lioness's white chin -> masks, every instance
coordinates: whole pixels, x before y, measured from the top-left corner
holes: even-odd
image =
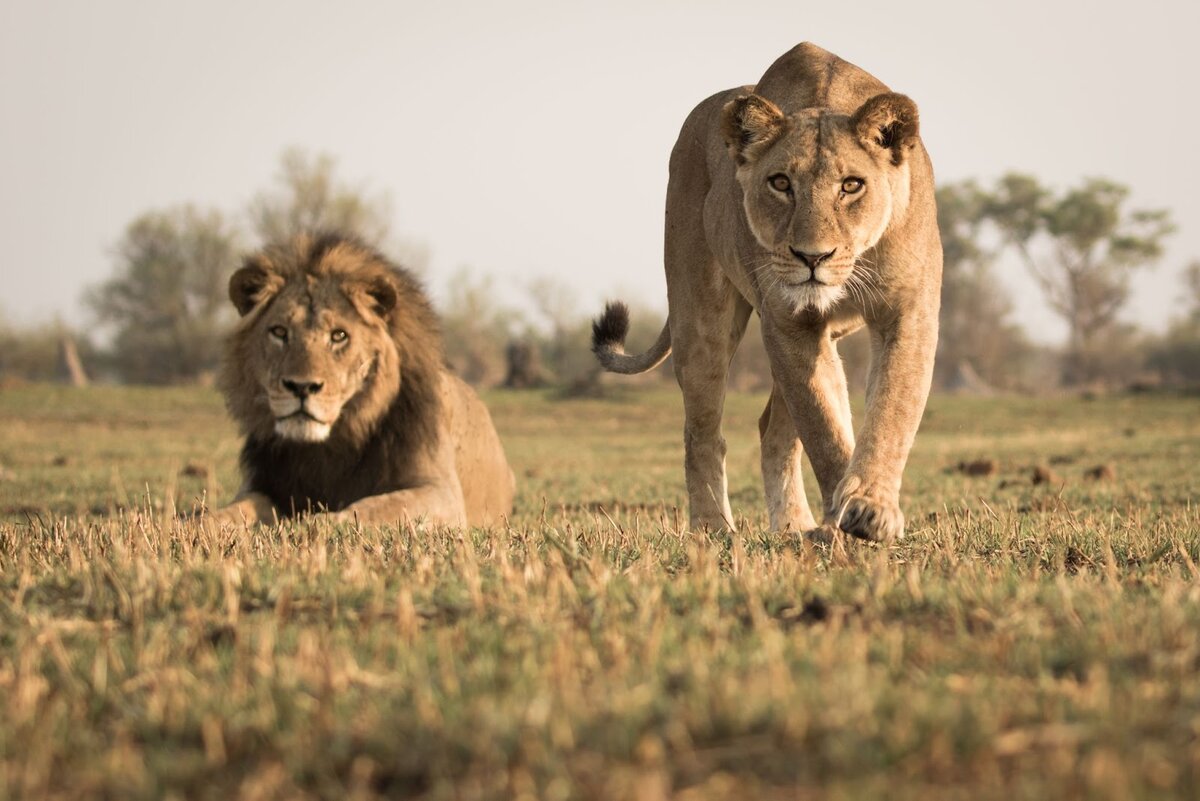
[[[844,294],[844,289],[842,285],[833,286],[825,284],[804,283],[795,285],[784,285],[779,288],[785,299],[793,308],[793,313],[798,314],[806,309],[812,309],[822,314],[828,311]]]
[[[316,420],[303,414],[295,414],[290,416],[277,419],[275,425],[275,433],[285,439],[304,442],[322,442],[329,438],[331,430],[331,425]]]

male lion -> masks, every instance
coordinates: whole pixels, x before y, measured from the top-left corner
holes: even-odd
[[[772,529],[806,531],[816,525],[801,484],[801,455],[806,448],[822,493],[825,525],[874,541],[903,536],[904,520],[898,502],[902,473],[928,395],[936,343],[942,261],[930,160],[919,138],[917,106],[862,70],[807,42],[779,57],[755,87],[727,90],[704,101],[688,116],[671,155],[666,207],[665,258],[670,316],[658,340],[644,355],[624,355],[627,309],[612,303],[594,326],[594,348],[604,368],[618,373],[638,373],[652,368],[672,352],[685,407],[685,463],[692,526],[731,527],[721,427],[727,369],[752,310],[757,310],[775,382],[760,422],[761,462]],[[844,374],[835,341],[866,323],[873,348],[865,418],[856,447]]]
[[[331,234],[299,237],[250,256],[230,280],[229,294],[242,319],[229,339],[220,381],[227,405],[246,437],[240,460],[245,481],[233,504],[215,513],[215,522],[266,521],[307,511],[322,512],[333,519],[377,523],[420,519],[450,525],[485,525],[511,512],[515,482],[487,410],[470,388],[445,370],[436,316],[413,277],[370,248],[348,237]]]

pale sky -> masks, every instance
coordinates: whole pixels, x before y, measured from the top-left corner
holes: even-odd
[[[1200,254],[1199,131],[1200,4],[1159,0],[1131,2],[771,2],[758,0],[581,4],[557,0],[511,0],[499,3],[278,0],[181,2],[0,0],[0,235],[1,311],[9,320],[87,322],[79,295],[112,273],[111,251],[127,223],[143,211],[189,202],[234,213],[271,181],[285,147],[334,155],[343,180],[392,196],[396,234],[429,247],[428,284],[439,295],[458,266],[519,284],[550,275],[575,289],[585,310],[618,293],[666,310],[661,254],[667,158],[680,125],[692,106],[715,91],[754,82],[775,58],[799,41],[810,40],[857,64],[919,103],[923,135],[940,180],[992,179],[1010,169],[1030,172],[1059,189],[1095,175],[1131,185],[1135,206],[1170,208],[1179,227],[1161,264],[1142,274],[1128,318],[1154,330],[1177,306],[1180,268]],[[1018,307],[1017,318],[1038,341],[1059,341],[1065,329],[1044,308],[1022,267],[1012,262],[999,270]]]

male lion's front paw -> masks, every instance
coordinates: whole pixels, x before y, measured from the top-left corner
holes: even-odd
[[[833,511],[836,524],[842,531],[865,540],[877,542],[887,542],[904,537],[904,516],[895,500],[862,484],[854,478],[849,478],[844,481],[837,494]]]
[[[241,529],[246,528],[247,524],[243,516],[228,509],[205,511],[192,517],[192,519],[203,532],[212,535],[218,534],[227,529]]]

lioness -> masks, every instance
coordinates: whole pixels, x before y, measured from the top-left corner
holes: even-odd
[[[486,525],[511,512],[515,482],[487,409],[469,387],[445,369],[436,315],[413,277],[364,244],[340,235],[301,236],[250,256],[230,280],[229,295],[242,318],[229,338],[219,382],[230,410],[246,437],[240,460],[245,483],[232,504],[217,512],[213,522],[266,521],[303,512],[322,512],[333,519],[377,523],[422,519],[446,525]]]
[[[728,499],[721,425],[727,369],[753,309],[758,311],[775,384],[760,422],[761,462],[772,529],[806,531],[816,526],[802,486],[800,464],[806,448],[824,500],[824,524],[873,541],[902,536],[905,522],[898,503],[902,472],[927,400],[936,343],[942,262],[931,163],[919,137],[917,106],[862,70],[806,42],[779,57],[755,87],[727,90],[704,101],[688,116],[671,155],[666,207],[665,260],[670,316],[658,340],[644,355],[623,354],[628,322],[625,306],[611,303],[594,327],[594,348],[604,368],[619,373],[644,372],[671,353],[685,405],[685,460],[691,523],[697,527],[733,527]],[[855,445],[844,373],[835,341],[866,323],[873,343],[866,416]]]

